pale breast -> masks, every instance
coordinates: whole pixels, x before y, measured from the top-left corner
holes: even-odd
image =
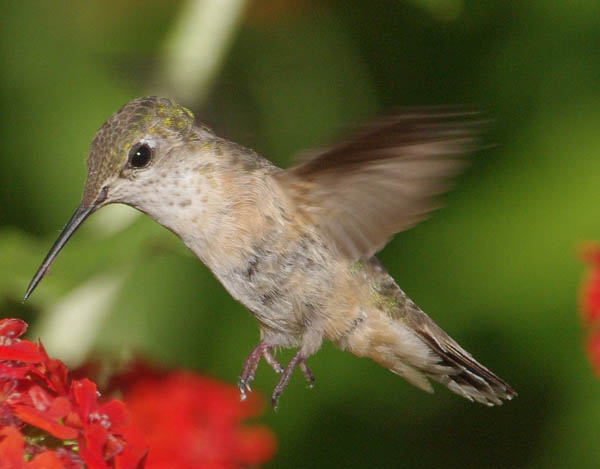
[[[265,232],[263,236],[252,244],[249,248],[243,262],[225,272],[214,273],[234,297],[248,308],[261,324],[263,330],[290,336],[289,341],[296,342],[308,326],[319,320],[322,314],[324,301],[331,294],[332,284],[329,268],[331,252],[310,232],[301,233],[292,239],[280,231],[276,226]]]

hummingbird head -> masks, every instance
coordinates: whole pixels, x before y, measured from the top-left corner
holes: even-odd
[[[29,286],[25,295],[26,300],[47,271],[51,264],[70,237],[89,215],[102,206],[115,202],[127,202],[124,198],[128,185],[139,175],[154,165],[159,164],[161,159],[168,158],[169,150],[184,143],[194,135],[194,117],[191,111],[165,98],[153,97],[134,99],[109,117],[95,135],[91,143],[87,160],[87,176],[81,203],[72,216],[38,269]],[[209,133],[208,129],[202,128],[200,130]]]
[[[116,201],[111,189],[115,190],[120,179],[127,179],[138,170],[142,170],[148,167],[156,156],[165,152],[160,151],[184,142],[192,130],[194,117],[191,111],[165,98],[146,97],[133,100],[110,116],[95,135],[91,143],[87,160],[87,176],[82,199],[82,206],[89,207],[96,204],[95,208]]]

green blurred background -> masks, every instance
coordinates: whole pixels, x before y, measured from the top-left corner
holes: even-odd
[[[3,1],[2,5],[0,99],[1,168],[0,173],[0,315],[23,317],[32,323],[31,337],[41,336],[49,351],[76,366],[88,354],[118,357],[141,353],[168,367],[185,366],[234,384],[246,355],[259,339],[256,323],[174,236],[150,220],[120,209],[95,214],[65,248],[51,272],[24,306],[20,301],[28,281],[79,201],[85,174],[85,155],[94,132],[111,113],[133,97],[159,93],[178,98],[221,135],[257,150],[280,165],[288,165],[296,153],[333,141],[343,127],[406,105],[471,103],[486,109],[495,121],[487,137],[495,146],[479,153],[434,218],[399,236],[379,255],[406,292],[469,351],[516,388],[518,399],[492,410],[466,401],[436,385],[436,395],[424,394],[374,363],[340,352],[327,343],[309,362],[318,382],[310,391],[296,372],[276,414],[269,410],[259,419],[274,428],[280,446],[271,467],[600,467],[600,385],[586,361],[577,309],[577,292],[583,269],[575,254],[581,240],[600,238],[598,175],[600,171],[600,4],[594,0],[575,2],[534,1],[418,0],[236,1],[217,1],[216,21],[191,16],[192,2],[121,0],[82,2]],[[254,388],[268,396],[277,377],[262,363]],[[217,56],[207,72],[194,69],[207,51]],[[177,35],[187,29],[200,40],[177,42]],[[178,55],[190,68],[172,71]]]

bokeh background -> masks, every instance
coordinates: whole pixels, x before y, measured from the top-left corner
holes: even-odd
[[[85,174],[85,155],[94,132],[111,113],[134,97],[159,93],[178,99],[221,135],[257,150],[280,165],[288,165],[299,152],[333,141],[344,127],[407,105],[472,103],[486,110],[494,121],[486,137],[492,146],[478,154],[453,191],[445,197],[446,207],[411,231],[399,234],[379,255],[406,292],[447,331],[519,392],[517,400],[493,409],[472,404],[438,386],[434,395],[424,394],[372,362],[340,352],[327,343],[309,362],[318,382],[310,391],[296,372],[276,414],[268,409],[260,420],[275,430],[279,448],[269,467],[600,467],[600,385],[586,360],[577,308],[578,287],[583,269],[576,252],[583,239],[600,239],[600,157],[600,4],[596,2],[436,0],[210,1],[133,0],[78,2],[3,1],[0,34],[0,315],[23,317],[32,323],[31,337],[41,337],[50,352],[75,366],[89,356],[120,358],[141,354],[164,366],[191,368],[234,384],[244,359],[259,338],[256,323],[174,236],[150,220],[122,207],[106,208],[87,221],[62,252],[52,271],[25,305],[20,302],[28,281],[79,201]],[[262,363],[253,389],[268,395],[277,377]],[[278,356],[285,361],[292,352],[283,350]]]

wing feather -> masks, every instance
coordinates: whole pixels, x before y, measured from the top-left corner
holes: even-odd
[[[352,138],[297,165],[274,176],[298,209],[314,221],[342,254],[353,260],[369,258],[384,246],[395,233],[410,228],[427,217],[428,213],[440,206],[435,197],[449,189],[452,178],[464,167],[466,155],[476,147],[476,141],[484,122],[480,114],[473,111],[456,111],[436,109],[422,109],[402,113],[364,129]]]

